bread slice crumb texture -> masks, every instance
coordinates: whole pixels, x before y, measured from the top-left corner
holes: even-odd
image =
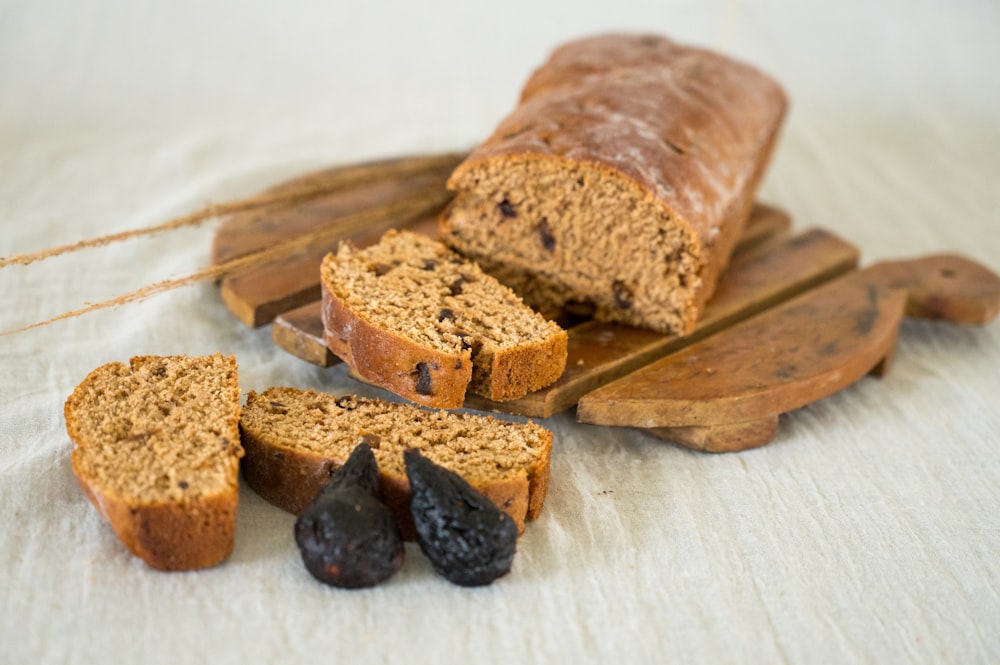
[[[693,315],[689,305],[700,282],[699,239],[683,225],[676,222],[671,211],[642,191],[638,184],[614,170],[594,163],[577,162],[555,155],[533,155],[475,162],[450,181],[453,188],[460,190],[453,205],[445,212],[442,226],[444,242],[479,262],[483,269],[517,292],[532,307],[551,317],[566,309],[581,310],[601,320],[644,326],[663,331],[681,330],[689,326]]]
[[[358,397],[351,395],[338,398],[319,392],[276,387],[259,394],[251,392],[241,418],[243,431],[273,447],[308,452],[342,464],[356,445],[364,440],[372,448],[381,472],[405,475],[402,453],[409,448],[418,449],[429,459],[467,478],[490,481],[517,477],[547,460],[551,445],[551,433],[534,423],[520,424],[482,415],[425,409],[412,405]]]
[[[234,492],[238,483],[238,460],[242,453],[238,433],[239,393],[235,358],[218,355],[205,357],[136,357],[129,364],[113,363],[97,368],[77,388],[65,404],[67,429],[76,446],[73,455],[74,469],[81,481],[99,490],[102,495],[111,495],[130,504],[182,503]]]
[[[342,245],[337,253],[326,258],[322,268],[324,281],[332,296],[340,301],[355,315],[371,325],[445,354],[473,360],[473,387],[489,381],[495,357],[529,348],[551,346],[554,339],[561,340],[566,334],[560,327],[529,308],[513,291],[482,271],[476,263],[467,260],[431,238],[410,232],[393,230],[384,235],[378,244],[359,250],[348,244]],[[561,365],[553,378],[547,376],[542,380],[550,382],[561,373]]]

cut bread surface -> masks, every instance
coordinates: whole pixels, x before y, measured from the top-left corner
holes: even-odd
[[[467,389],[494,400],[514,399],[556,381],[565,367],[567,336],[563,329],[527,307],[513,291],[437,241],[413,232],[392,230],[385,234],[378,244],[359,250],[346,243],[325,259],[322,268],[325,340],[332,351],[351,365],[362,377],[415,401],[431,406],[448,408],[460,406]]]
[[[476,259],[485,271],[510,287],[541,313],[554,318],[566,309],[605,320],[649,327],[662,331],[687,329],[695,319],[694,294],[701,283],[700,240],[685,226],[674,221],[672,212],[647,195],[637,183],[609,168],[590,162],[577,162],[556,156],[532,155],[499,160],[484,160],[471,165],[450,183],[461,192],[444,215],[445,240]]]
[[[74,391],[65,404],[66,428],[75,445],[72,455],[73,470],[85,492],[129,548],[153,567],[175,570],[203,567],[221,562],[232,550],[238,492],[238,462],[243,453],[238,428],[240,406],[236,360],[217,355],[201,357],[136,356],[129,364],[111,363],[95,369]]]
[[[457,473],[507,511],[522,529],[525,520],[538,517],[547,490],[552,433],[537,424],[512,422],[476,414],[424,409],[416,405],[350,396],[337,397],[316,391],[276,386],[260,393],[250,392],[242,413],[241,428],[247,455],[243,462],[244,478],[265,499],[291,512],[300,512],[327,482],[331,473],[341,466],[359,442],[367,443],[378,461],[386,501],[400,516],[405,516],[409,493],[402,452],[413,447],[436,463]]]

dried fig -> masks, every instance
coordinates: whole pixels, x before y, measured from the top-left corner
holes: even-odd
[[[518,534],[516,525],[509,516],[457,474],[436,464],[424,457],[416,449],[409,449],[403,455],[411,492],[411,511],[416,529],[417,542],[437,572],[452,582],[464,586],[484,585],[509,572],[515,552]]]
[[[402,566],[405,554],[403,539],[398,524],[389,508],[379,499],[379,476],[377,464],[368,443],[360,443],[353,451],[345,464],[332,475],[329,483],[314,501],[298,517],[295,524],[295,537],[305,566],[313,576],[324,583],[343,588],[360,588],[372,586],[388,578]]]

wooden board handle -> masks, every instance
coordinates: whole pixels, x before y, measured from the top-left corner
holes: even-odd
[[[942,319],[956,324],[981,325],[995,319],[1000,311],[1000,276],[981,264],[961,256],[950,254],[940,254],[910,260],[881,262],[866,268],[865,272],[875,277],[877,281],[889,288],[906,290],[908,295],[906,314],[911,317],[930,319]]]

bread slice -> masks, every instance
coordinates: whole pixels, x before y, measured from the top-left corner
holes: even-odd
[[[87,497],[110,524],[126,547],[153,568],[172,571],[212,567],[227,558],[233,549],[238,497],[238,468],[243,451],[239,439],[240,392],[235,358],[216,355],[204,357],[134,357],[128,365],[116,362],[104,365],[91,372],[67,399],[64,409],[67,432],[75,444],[72,454],[72,467]]]
[[[360,250],[346,243],[322,262],[324,340],[329,348],[366,380],[423,405],[441,408],[461,407],[467,390],[495,401],[512,400],[553,383],[564,371],[567,353],[567,333],[529,308],[509,289],[437,241],[412,232],[391,230],[376,245]]]
[[[679,335],[691,332],[728,259],[745,223],[785,113],[787,98],[777,83],[755,68],[710,51],[681,45],[656,35],[606,34],[562,45],[527,83],[518,106],[454,172],[447,185],[458,194],[440,218],[441,239],[519,293],[529,305],[551,318],[561,309],[591,314],[596,318]]]
[[[398,517],[404,535],[412,541],[414,534],[409,507],[409,487],[402,453],[409,448],[417,449],[430,460],[461,475],[469,483],[511,516],[520,530],[541,513],[548,486],[552,433],[538,424],[510,422],[483,415],[420,408],[415,405],[349,396],[337,397],[316,391],[274,386],[261,393],[249,392],[239,423],[246,455],[242,462],[243,478],[257,493],[273,504],[295,514],[301,512],[317,495],[360,442],[369,444],[379,465],[383,499]]]

